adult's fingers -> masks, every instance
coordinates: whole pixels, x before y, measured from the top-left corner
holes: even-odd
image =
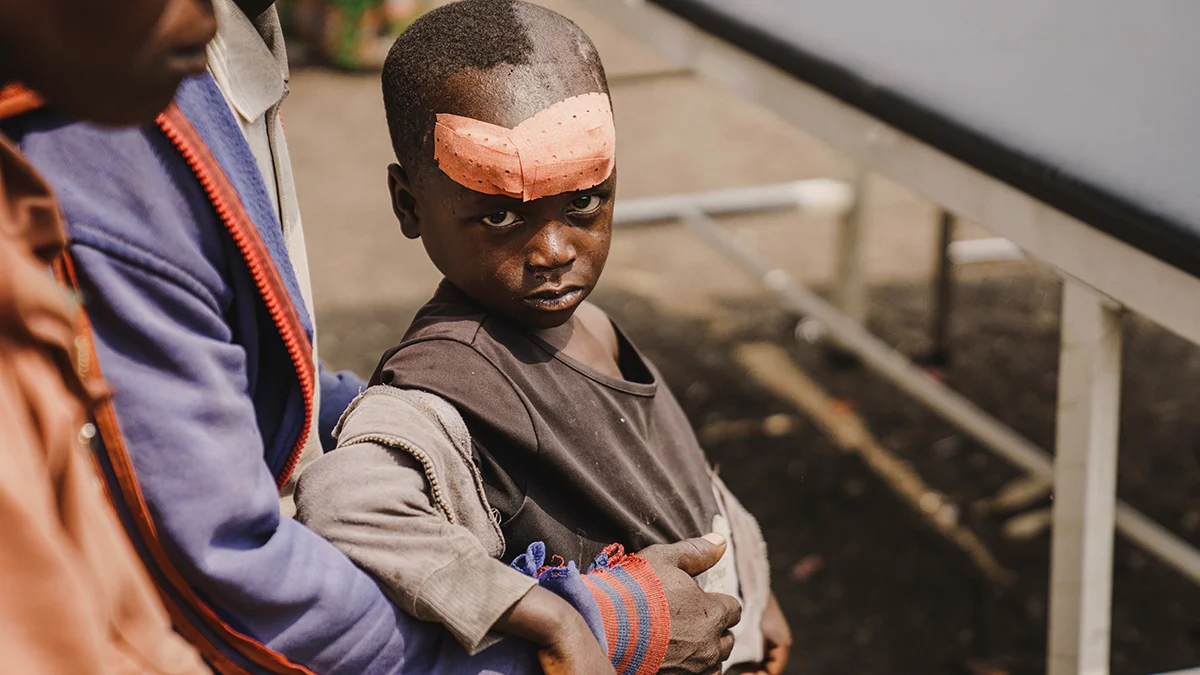
[[[724,623],[723,628],[727,630],[738,624],[740,621],[742,613],[742,605],[732,596],[720,593],[708,593],[707,595],[720,606],[723,614]]]
[[[677,566],[690,576],[694,577],[706,571],[712,567],[720,560],[726,549],[727,545],[724,537],[715,533],[711,533],[699,538],[690,539],[671,545],[678,548]]]
[[[736,640],[730,631],[725,631],[720,638],[718,642],[720,661],[723,662],[727,660],[731,654]]]
[[[717,563],[725,552],[726,544],[724,537],[714,532],[698,538],[693,538],[670,544],[660,544],[652,545],[638,552],[639,556],[656,566],[679,568],[690,576],[696,576],[707,570]]]

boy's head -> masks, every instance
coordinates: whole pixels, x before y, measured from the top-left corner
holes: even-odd
[[[205,47],[216,31],[210,0],[0,0],[0,81],[19,80],[66,113],[100,123],[123,124],[147,121],[167,106],[183,78],[201,73],[206,66]]]
[[[399,164],[389,167],[389,184],[395,212],[405,236],[421,239],[432,261],[447,278],[476,301],[532,328],[545,328],[563,324],[594,287],[605,264],[609,247],[615,179],[611,109],[604,72],[594,45],[575,24],[548,9],[515,0],[466,0],[436,9],[415,22],[394,44],[383,71],[383,93],[393,145]]]

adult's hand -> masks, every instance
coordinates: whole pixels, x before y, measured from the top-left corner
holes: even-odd
[[[693,578],[715,565],[726,551],[725,539],[716,533],[667,545],[652,545],[637,554],[650,563],[664,586],[671,617],[670,639],[666,655],[659,672],[672,675],[706,675],[720,672],[720,665],[731,653],[735,641],[729,630],[741,620],[741,606],[731,595],[703,592]]]

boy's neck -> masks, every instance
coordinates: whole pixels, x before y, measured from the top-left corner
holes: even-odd
[[[549,328],[537,328],[521,325],[522,329],[539,338],[558,351],[566,351],[577,329],[577,318],[573,315],[561,325]]]
[[[618,365],[619,357],[616,337],[610,321],[599,309],[584,303],[577,307],[568,319],[560,325],[546,328],[532,327],[504,313],[499,312],[476,300],[446,279],[442,283],[487,311],[496,313],[526,333],[540,340],[556,352],[570,357],[598,371],[617,378],[624,378]],[[588,320],[583,320],[581,313],[588,314]]]

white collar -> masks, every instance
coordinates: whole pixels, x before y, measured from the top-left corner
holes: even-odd
[[[276,8],[272,5],[257,19],[252,21],[232,0],[213,0],[218,27],[217,34],[207,47],[210,71],[231,105],[247,123],[255,122],[271,108],[281,103],[287,94],[289,74],[281,27]]]

